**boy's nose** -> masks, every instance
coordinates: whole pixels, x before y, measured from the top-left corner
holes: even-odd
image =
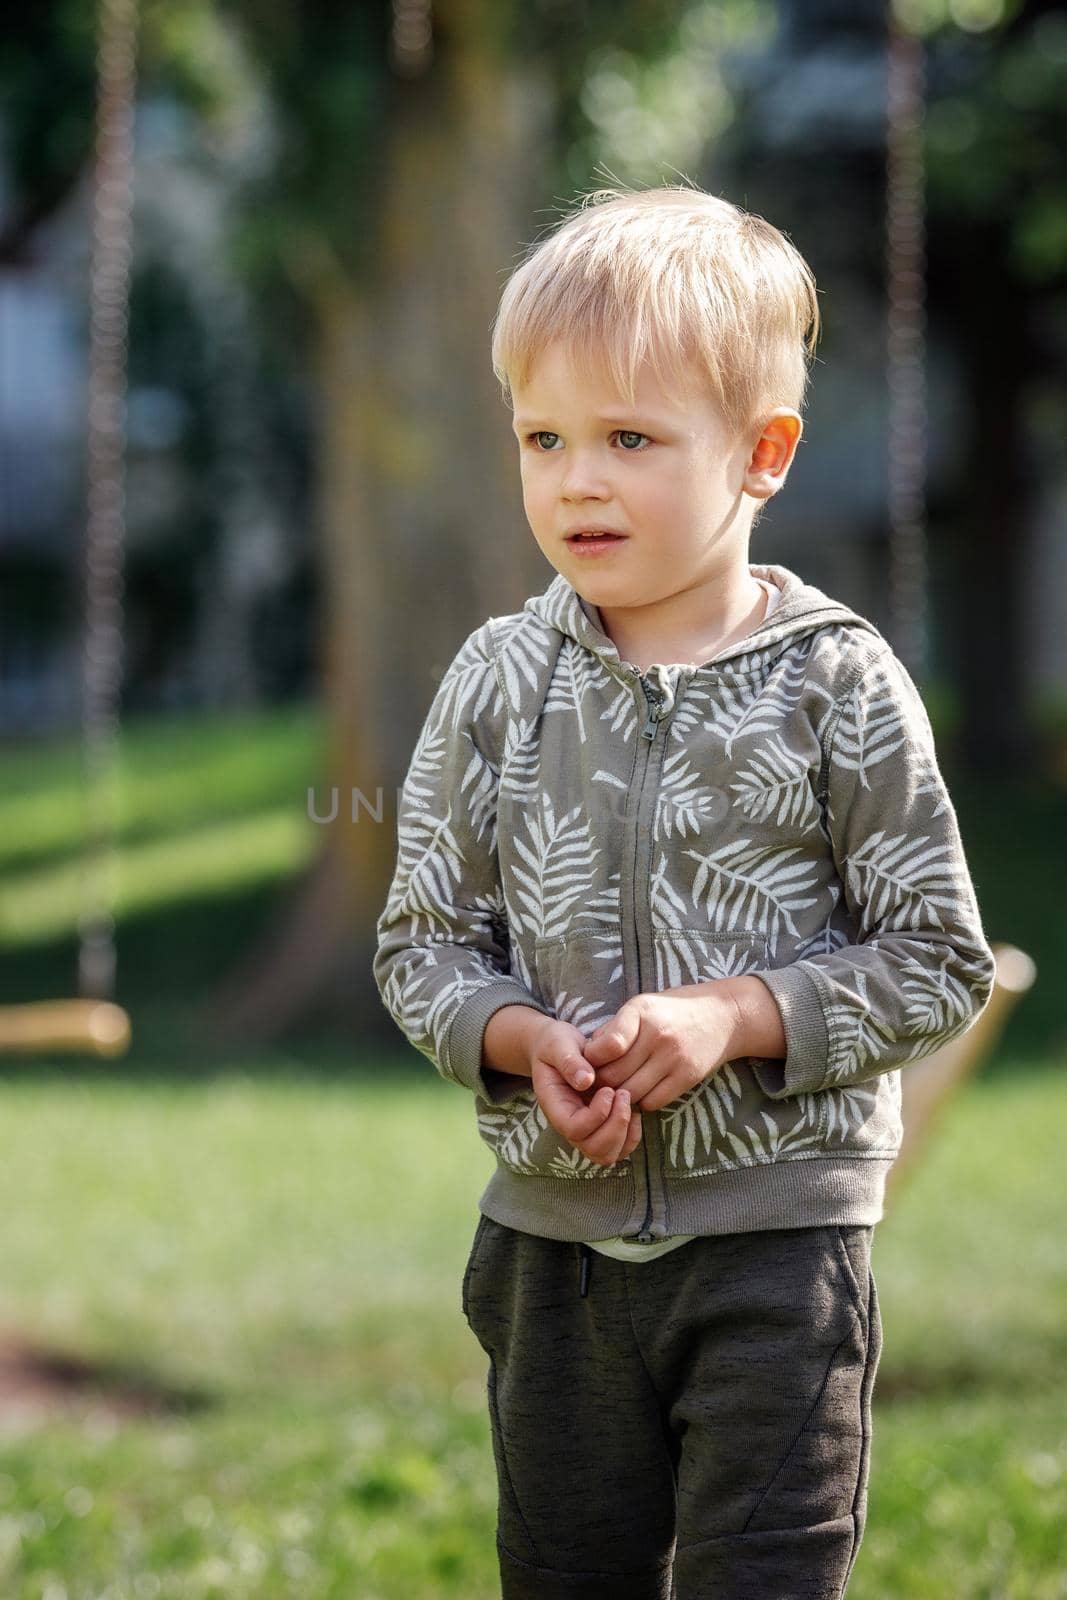
[[[561,497],[568,501],[578,501],[586,499],[604,499],[610,496],[610,486],[602,464],[583,452],[570,452],[560,487]]]

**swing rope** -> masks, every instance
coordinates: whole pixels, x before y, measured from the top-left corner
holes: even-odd
[[[136,16],[136,0],[101,0],[97,57],[97,92],[89,298],[88,405],[88,497],[84,563],[84,656],[82,737],[87,839],[79,929],[78,988],[81,997],[0,1008],[0,1050],[22,1054],[67,1051],[112,1056],[125,1052],[131,1039],[128,1014],[111,1000],[115,987],[114,886],[118,720],[122,654],[122,601],[124,420],[131,243]]]
[[[889,601],[891,642],[912,677],[921,684],[927,674],[929,651],[927,609],[927,537],[925,521],[927,414],[926,410],[924,289],[926,272],[922,132],[925,91],[923,40],[902,25],[899,0],[891,0],[888,7],[887,186],[885,251],[887,298]]]

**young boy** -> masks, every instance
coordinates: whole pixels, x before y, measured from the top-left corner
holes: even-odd
[[[900,1071],[969,1026],[989,997],[995,973],[923,704],[908,675],[872,623],[780,566],[748,563],[756,510],[783,486],[802,431],[800,411],[820,323],[812,274],[789,240],[763,220],[689,186],[592,195],[528,255],[505,287],[494,329],[493,365],[513,405],[527,520],[556,577],[544,593],[472,632],[443,677],[401,792],[398,867],[379,927],[375,975],[390,1015],[447,1080],[473,1091],[480,1134],[496,1156],[463,1280],[463,1312],[489,1359],[488,1398],[499,1493],[497,1542],[504,1600],[839,1600],[865,1529],[873,1384],[883,1337],[869,1249],[902,1133]]]

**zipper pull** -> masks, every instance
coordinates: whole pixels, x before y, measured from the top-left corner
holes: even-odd
[[[658,720],[664,715],[662,697],[642,679],[642,684],[648,705],[648,718],[641,732],[641,736],[650,740],[655,738]]]

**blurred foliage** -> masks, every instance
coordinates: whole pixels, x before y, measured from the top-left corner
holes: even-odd
[[[383,127],[426,83],[399,78],[390,61],[391,0],[140,0],[140,94],[170,96],[190,115],[205,160],[227,160],[241,177],[242,202],[235,210],[234,257],[251,281],[276,294],[279,275],[297,290],[323,260],[355,273],[373,250]],[[464,6],[436,0],[434,50],[472,49],[547,77],[557,110],[553,147],[538,152],[548,191],[568,197],[597,169],[622,182],[646,183],[676,176],[730,120],[733,110],[723,68],[731,53],[762,48],[778,29],[783,7],[771,0],[474,0]],[[1037,285],[1063,279],[1067,265],[1067,201],[1062,180],[1062,152],[1067,146],[1067,97],[1061,92],[1067,55],[1067,14],[1048,0],[894,0],[900,21],[927,41],[929,94],[925,127],[928,203],[935,213],[1001,218],[1011,231],[1011,257],[1022,282]],[[7,20],[0,74],[6,155],[14,188],[6,225],[0,229],[0,259],[25,248],[27,232],[71,191],[91,156],[96,0],[53,0],[20,9]]]
[[[1067,64],[1067,14],[1060,10],[1032,16],[1016,7],[1013,27],[955,39],[950,72],[946,70],[943,91],[930,99],[925,126],[927,200],[932,209],[971,219],[999,219],[1009,231],[1008,258],[1022,282],[1036,286],[1067,279],[1067,192],[1064,185],[1063,151],[1067,148],[1067,95],[1063,94]]]
[[[393,10],[390,0],[304,0],[140,0],[140,95],[168,94],[194,116],[206,151],[236,150],[255,126],[257,146],[239,151],[250,178],[239,254],[252,273],[279,263],[299,281],[310,258],[329,252],[346,270],[357,271],[373,244],[372,216],[380,167],[381,129],[404,96],[420,90],[399,78],[390,65],[389,39]],[[523,0],[483,0],[464,21],[481,51],[549,75],[558,108],[557,144],[539,156],[568,191],[602,160],[624,168],[619,177],[647,181],[662,172],[668,154],[694,157],[728,109],[719,69],[720,53],[774,32],[774,0]],[[13,234],[62,201],[91,157],[96,0],[58,0],[23,11],[8,26],[8,51],[0,61],[0,84],[16,199]],[[452,8],[438,0],[435,51],[449,52]]]

